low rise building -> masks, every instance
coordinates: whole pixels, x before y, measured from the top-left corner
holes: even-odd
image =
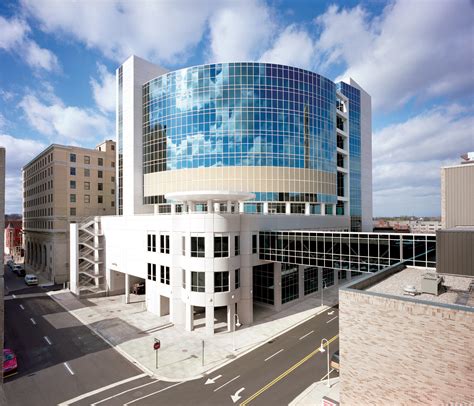
[[[48,279],[56,283],[66,282],[69,277],[69,224],[80,221],[89,216],[115,214],[115,163],[116,159],[115,142],[108,139],[93,149],[53,144],[23,167],[23,220],[25,255],[25,265],[28,271],[40,272]]]
[[[9,256],[16,261],[20,261],[23,256],[23,239],[22,220],[20,219],[18,220],[8,220],[5,222],[4,243],[4,254]]]

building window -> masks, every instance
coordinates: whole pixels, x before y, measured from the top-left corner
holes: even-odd
[[[71,180],[70,183],[70,188],[72,189],[76,189],[76,182],[75,180]]]
[[[90,182],[84,182],[84,189],[86,190],[90,190]]]
[[[191,236],[191,257],[205,257],[205,237],[195,237]]]
[[[345,280],[347,278],[347,274],[346,270],[339,270],[338,275],[338,279],[341,280]]]
[[[98,166],[103,166],[103,158],[98,158]]]
[[[304,293],[305,295],[309,294],[318,290],[318,268],[316,267],[308,267],[304,269]]]
[[[88,194],[84,195],[84,203],[90,203],[90,195],[86,195]]]
[[[98,203],[101,204],[103,203],[103,196],[99,195],[98,198]]]
[[[228,243],[228,236],[215,236],[214,239],[214,257],[227,257],[229,256]]]
[[[115,146],[113,145],[111,145],[111,150],[114,151],[115,150]]]
[[[182,236],[182,255],[185,256],[186,254],[186,237],[184,236]]]
[[[333,213],[333,205],[327,204],[325,206],[325,214],[328,215],[332,215]]]
[[[170,285],[170,268],[167,266],[160,266],[160,282],[163,284]]]
[[[228,270],[223,272],[214,272],[214,292],[225,292],[229,291],[229,274]]]
[[[70,162],[76,162],[76,154],[72,153],[70,155]]]
[[[111,189],[111,194],[114,195],[115,193],[115,189]]]
[[[160,253],[170,254],[170,236],[168,235],[162,235],[164,234],[160,235]]]
[[[76,194],[70,194],[70,201],[71,203],[75,203],[76,201]]]
[[[76,216],[76,209],[75,207],[71,207],[70,210],[70,215],[72,216]]]
[[[334,283],[334,270],[332,269],[327,268],[323,268],[322,276],[323,278],[323,288],[324,286],[327,287],[332,286]]]
[[[84,156],[84,164],[90,164],[90,156]]]
[[[274,305],[274,275],[273,262],[268,264],[259,265],[253,267],[253,293],[254,301],[267,304]]]
[[[234,255],[236,256],[240,255],[240,236],[235,236],[234,239]]]
[[[115,182],[115,176],[111,176],[111,182]]]
[[[252,236],[252,254],[256,254],[257,252],[257,236],[258,235],[254,234]]]
[[[299,296],[298,265],[295,265],[282,263],[281,274],[281,290],[282,304],[289,302],[298,298]]]
[[[152,252],[156,252],[156,234],[147,234],[147,251]]]
[[[191,271],[191,291],[198,292],[205,292],[205,273],[203,272],[197,272]]]
[[[115,163],[113,160],[111,163],[111,167],[114,168],[115,168]]]
[[[182,269],[182,288],[185,289],[186,289],[186,270],[184,269]]]
[[[76,174],[76,168],[74,167],[70,167],[70,174],[71,176],[75,176]]]
[[[241,288],[240,287],[240,269],[236,269],[235,272],[235,289]]]
[[[156,264],[147,263],[147,279],[149,280],[156,281]]]
[[[103,171],[102,170],[98,170],[98,178],[103,178]]]
[[[112,200],[111,203],[111,207],[115,207],[115,201]]]
[[[84,176],[86,177],[90,177],[90,169],[86,168],[84,170]]]
[[[98,191],[103,191],[103,183],[98,183]]]

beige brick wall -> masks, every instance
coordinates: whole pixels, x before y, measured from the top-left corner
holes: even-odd
[[[342,405],[402,405],[425,404],[429,405],[466,404],[474,404],[474,313],[394,299],[369,295],[362,292],[346,291],[341,290],[339,294],[340,304],[340,352],[341,356],[340,397]]]

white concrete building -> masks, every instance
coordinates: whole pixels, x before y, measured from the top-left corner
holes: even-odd
[[[159,315],[169,314],[170,321],[190,331],[195,328],[195,315],[205,312],[205,328],[210,335],[215,333],[215,319],[225,314],[227,330],[233,331],[237,319],[244,324],[253,323],[253,305],[269,306],[276,311],[320,290],[328,275],[337,285],[338,269],[311,268],[264,261],[259,258],[259,232],[275,230],[362,230],[364,224],[372,224],[371,179],[361,161],[371,160],[370,139],[370,97],[357,86],[336,84],[318,74],[286,66],[257,63],[231,63],[204,65],[167,73],[163,69],[132,56],[117,71],[118,216],[98,217],[83,223],[71,225],[71,290],[78,294],[124,294],[127,301],[134,282],[146,281],[146,309]]]

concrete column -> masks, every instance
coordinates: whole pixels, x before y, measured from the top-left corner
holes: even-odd
[[[274,302],[275,310],[277,311],[281,310],[282,302],[281,281],[281,263],[274,263]]]
[[[235,330],[235,305],[236,304],[232,303],[228,305],[227,306],[227,331],[231,332]]]
[[[304,266],[300,265],[298,267],[298,281],[299,293],[299,297],[300,299],[304,297]]]
[[[244,202],[240,202],[238,203],[239,205],[239,213],[244,213],[245,209],[244,208]]]
[[[176,205],[177,204],[173,203],[171,205],[171,214],[176,214]]]
[[[209,335],[214,335],[214,308],[213,304],[209,305],[206,305],[205,316],[206,329],[206,333]]]
[[[320,293],[323,288],[323,279],[322,268],[320,267],[318,267],[318,290]]]
[[[158,215],[159,213],[158,205],[156,204],[154,204],[154,215]]]
[[[305,215],[310,215],[310,203],[305,203]]]
[[[208,213],[213,213],[214,211],[214,204],[212,200],[208,200],[207,203],[207,209]]]
[[[338,270],[334,270],[334,286],[338,286],[339,282],[339,272]]]
[[[240,300],[238,303],[238,312],[241,323],[246,324],[253,324],[253,272],[252,267],[248,266],[248,267],[241,265],[240,272],[241,283],[240,292]],[[241,254],[242,252],[242,246],[243,244],[241,239]]]
[[[348,270],[346,270],[346,280],[347,282],[351,281],[352,277],[352,272]]]
[[[125,274],[125,302],[126,304],[130,303],[130,279],[128,274]]]
[[[292,214],[291,213],[291,204],[290,202],[286,202],[286,204],[285,213],[288,215]]]
[[[193,331],[194,327],[194,311],[193,306],[187,303],[185,305],[185,330],[188,331]]]
[[[268,214],[268,209],[269,205],[268,202],[264,202],[263,205],[263,214]]]
[[[325,205],[326,205],[325,203],[321,203],[321,215],[326,215]]]
[[[227,213],[231,213],[232,211],[232,201],[227,201]]]

